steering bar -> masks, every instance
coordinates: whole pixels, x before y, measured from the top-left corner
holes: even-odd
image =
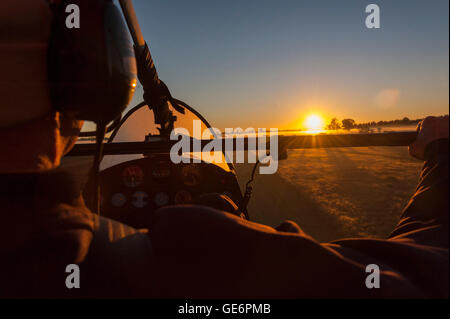
[[[354,134],[332,134],[298,135],[289,136],[281,135],[278,136],[278,146],[279,152],[289,149],[321,148],[344,147],[392,146],[407,146],[415,140],[417,135],[417,131],[409,131],[405,132],[374,133]],[[150,142],[125,142],[109,143],[104,145],[104,155],[117,155],[132,154],[155,153],[162,153],[169,152],[171,148],[177,141],[162,139],[156,139]],[[95,144],[76,144],[74,148],[66,155],[70,156],[85,156],[92,155],[95,150]],[[233,148],[236,152],[238,143],[242,143],[243,147],[238,150],[250,151],[257,149],[250,146],[246,137],[236,137],[234,138],[221,138],[222,145],[225,145],[226,140],[233,139]],[[201,149],[213,140],[200,140]],[[270,151],[270,140],[267,135],[266,149]],[[193,149],[191,142],[191,150]]]

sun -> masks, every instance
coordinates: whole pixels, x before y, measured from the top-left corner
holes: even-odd
[[[310,114],[305,118],[304,125],[306,129],[312,131],[316,131],[323,130],[324,126],[324,120],[320,115],[316,114]]]

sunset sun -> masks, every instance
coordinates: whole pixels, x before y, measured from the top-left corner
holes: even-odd
[[[325,124],[324,121],[324,120],[320,115],[316,114],[312,114],[308,116],[307,116],[304,122],[304,125],[307,130],[314,131],[322,130],[323,129]]]

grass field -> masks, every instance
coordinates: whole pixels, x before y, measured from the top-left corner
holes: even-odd
[[[273,175],[258,175],[254,181],[253,196],[249,204],[249,212],[252,220],[274,226],[287,219],[297,222],[304,231],[320,241],[327,241],[345,237],[385,237],[390,233],[397,222],[403,208],[416,187],[422,162],[409,157],[407,147],[364,147],[356,148],[305,149],[289,151],[287,160],[279,162],[278,172]],[[252,164],[235,164],[241,186],[244,185],[250,175]]]
[[[297,222],[305,232],[322,242],[345,237],[385,237],[390,233],[397,222],[402,210],[415,188],[422,163],[410,157],[406,147],[364,147],[362,148],[342,148],[291,150],[288,154],[288,160],[280,161],[277,173],[272,175],[256,175],[253,187],[253,196],[248,206],[251,220],[274,226],[287,219]],[[85,176],[91,164],[91,157],[63,158],[63,166],[80,176]],[[236,164],[237,175],[242,188],[249,177],[253,164]]]

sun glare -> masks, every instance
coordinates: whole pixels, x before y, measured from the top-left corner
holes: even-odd
[[[319,115],[315,114],[310,114],[312,115],[307,116],[304,123],[305,128],[310,131],[318,131],[323,130],[324,126],[324,122],[323,118]]]

